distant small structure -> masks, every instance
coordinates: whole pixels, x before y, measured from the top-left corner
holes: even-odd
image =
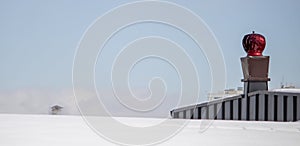
[[[297,88],[293,85],[283,85],[282,83],[281,88],[282,89],[292,89]]]
[[[243,87],[237,87],[237,89],[227,89],[223,91],[215,93],[208,93],[207,97],[208,99],[208,101],[210,101],[224,98],[229,97],[235,96],[238,95],[243,94]]]
[[[62,106],[58,105],[54,105],[50,107],[50,114],[55,115],[59,114],[62,110],[64,108]]]

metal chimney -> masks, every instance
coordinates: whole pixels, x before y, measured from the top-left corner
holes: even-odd
[[[244,82],[244,93],[247,98],[248,94],[248,93],[256,91],[264,90],[268,90],[268,81],[270,81],[270,78],[268,78],[269,62],[269,56],[263,56],[262,53],[265,47],[266,43],[265,37],[263,35],[259,34],[258,34],[253,31],[252,34],[248,34],[244,36],[242,43],[243,46],[245,51],[247,52],[247,56],[241,58],[241,62],[242,66],[244,79],[242,79],[242,82]]]

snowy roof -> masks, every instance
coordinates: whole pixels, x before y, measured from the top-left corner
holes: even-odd
[[[270,91],[279,92],[283,92],[296,93],[300,93],[300,89],[298,88],[282,88],[278,89],[274,89]]]
[[[172,138],[160,144],[161,145],[204,145],[217,146],[221,145],[240,146],[240,145],[247,146],[259,145],[266,146],[280,146],[284,145],[293,146],[299,145],[300,141],[300,122],[269,122],[247,121],[225,121],[191,120],[186,127]],[[0,145],[4,146],[23,145],[33,146],[48,145],[65,146],[69,145],[76,146],[87,145],[91,146],[106,145],[115,145],[95,133],[91,130],[80,116],[63,116],[41,115],[18,115],[0,114]],[[154,123],[160,119],[150,118],[130,118],[124,117],[116,119],[127,121],[137,125]],[[206,123],[210,123],[210,125],[205,131],[201,131],[201,126]],[[176,122],[185,119],[171,119]],[[174,125],[165,125],[169,127]],[[56,124],[52,124],[54,120]],[[131,130],[127,132],[130,134]]]

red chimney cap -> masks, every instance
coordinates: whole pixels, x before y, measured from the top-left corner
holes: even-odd
[[[264,51],[266,45],[266,41],[264,36],[260,34],[257,33],[256,34],[254,30],[251,34],[248,34],[243,37],[242,44],[244,48],[245,52],[246,51],[248,56],[262,56],[262,52]]]

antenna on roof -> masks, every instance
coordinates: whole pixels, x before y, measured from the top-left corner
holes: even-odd
[[[284,88],[285,84],[284,86],[284,74],[282,77],[282,80],[280,84],[280,88]]]

